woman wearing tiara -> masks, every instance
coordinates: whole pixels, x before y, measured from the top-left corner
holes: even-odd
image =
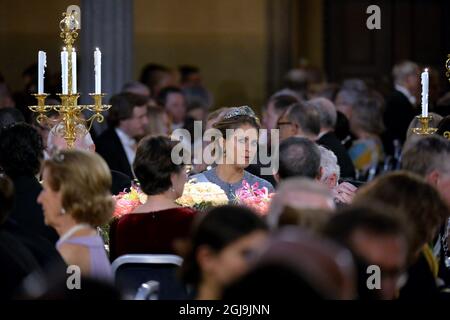
[[[231,203],[235,198],[235,191],[242,187],[243,179],[251,185],[258,182],[258,188],[266,187],[270,193],[275,191],[271,183],[250,173],[245,170],[249,165],[256,158],[258,142],[258,131],[260,127],[259,120],[251,108],[247,106],[230,108],[220,120],[213,125],[213,128],[220,131],[221,136],[215,149],[217,155],[216,160],[218,165],[208,171],[192,176],[198,182],[210,182],[219,185],[226,193]]]

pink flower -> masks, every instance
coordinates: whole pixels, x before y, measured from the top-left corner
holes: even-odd
[[[130,213],[140,205],[142,204],[145,199],[143,199],[143,193],[137,188],[131,186],[130,192],[122,192],[112,198],[115,200],[115,209],[113,213],[113,218],[119,218],[125,215]]]
[[[274,193],[269,193],[267,188],[265,187],[258,189],[259,184],[256,182],[251,186],[245,179],[242,183],[242,187],[235,192],[237,202],[250,208],[260,215],[263,216],[267,215],[272,197],[273,197]]]

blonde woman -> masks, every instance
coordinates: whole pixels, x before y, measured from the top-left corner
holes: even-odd
[[[114,207],[114,203],[110,193],[111,181],[111,174],[105,161],[98,155],[91,152],[76,150],[66,150],[57,153],[43,164],[43,189],[37,200],[42,206],[44,211],[45,223],[55,229],[60,237],[56,245],[57,249],[63,258],[67,265],[75,265],[79,267],[83,276],[107,281],[112,279],[111,267],[101,237],[97,234],[96,227],[107,222],[111,218]]]

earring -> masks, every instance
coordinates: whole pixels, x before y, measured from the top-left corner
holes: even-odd
[[[66,213],[66,211],[63,207],[61,210],[61,215],[65,215]]]

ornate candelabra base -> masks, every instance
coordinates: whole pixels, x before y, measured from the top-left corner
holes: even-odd
[[[413,132],[416,134],[421,135],[429,135],[434,134],[437,130],[437,128],[429,127],[429,123],[432,119],[432,116],[422,117],[424,116],[417,116],[418,119],[421,125],[421,127],[417,128],[413,128]]]
[[[48,94],[43,94],[35,94],[38,104],[34,106],[29,107],[31,111],[38,113],[37,120],[40,124],[44,124],[56,125],[57,130],[57,134],[61,135],[66,140],[68,148],[73,148],[76,138],[81,135],[85,135],[91,128],[94,121],[96,121],[100,123],[104,121],[104,116],[100,113],[107,111],[111,106],[102,104],[102,98],[106,95],[102,93],[98,94],[90,94],[94,100],[94,105],[78,105],[77,101],[79,97],[79,93],[69,94],[57,94],[61,99],[61,105],[45,105],[45,100]],[[58,119],[54,120],[50,120],[45,114],[51,110],[55,110],[60,115]],[[94,113],[89,119],[84,119],[82,113],[85,109]]]

